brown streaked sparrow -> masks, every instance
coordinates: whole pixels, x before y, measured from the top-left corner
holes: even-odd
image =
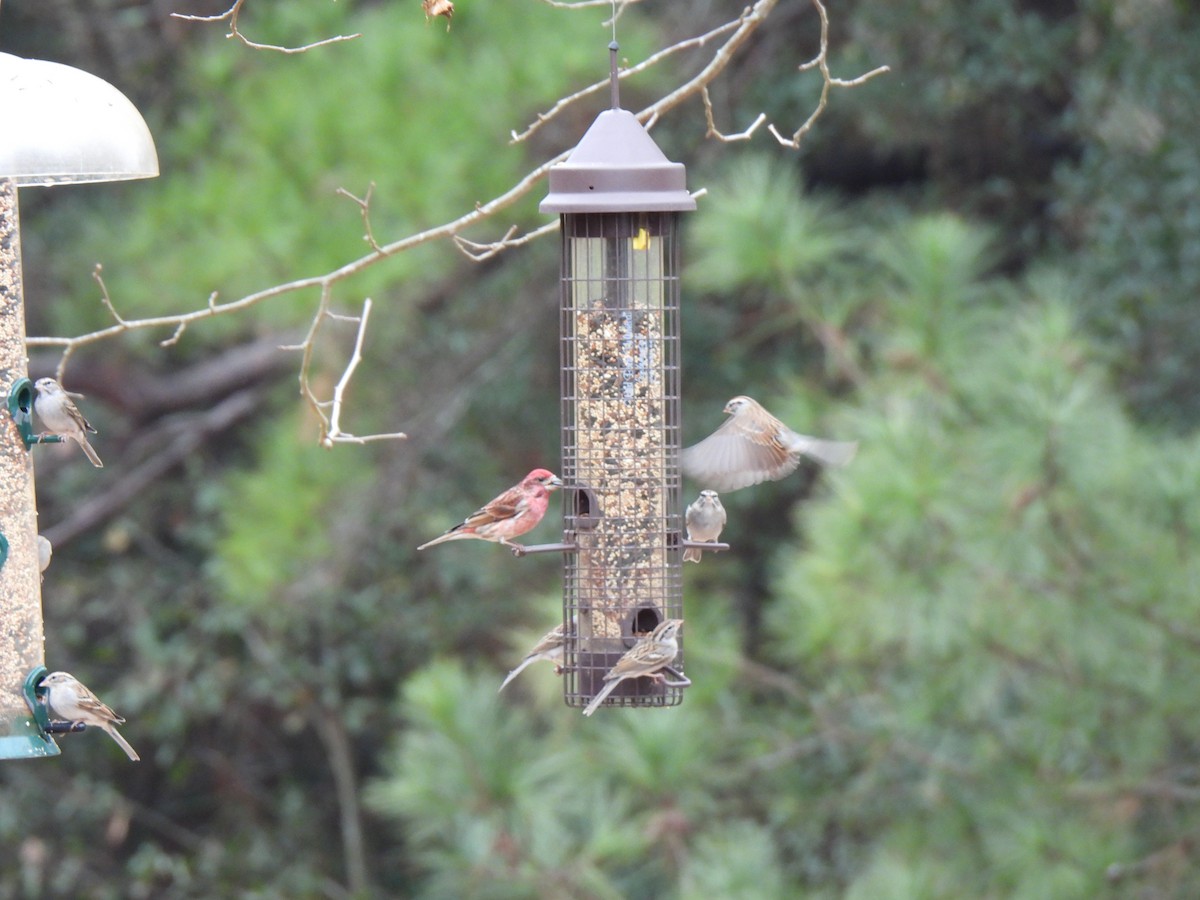
[[[678,634],[684,623],[683,619],[666,619],[648,635],[639,640],[631,649],[624,654],[604,677],[605,686],[589,703],[582,714],[590,717],[620,682],[626,679],[648,676],[660,682],[666,678],[658,672],[672,663],[678,654]]]
[[[566,638],[563,623],[560,623],[541,638],[517,666],[509,672],[499,688],[498,693],[521,672],[532,663],[542,659],[555,664],[555,674],[562,674],[562,668],[559,662],[563,657]],[[575,622],[573,618],[568,634],[573,635],[575,630]]]

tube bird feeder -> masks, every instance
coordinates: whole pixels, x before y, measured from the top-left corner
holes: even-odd
[[[564,554],[564,622],[576,622],[575,637],[564,645],[564,696],[568,706],[584,706],[602,689],[604,676],[627,650],[665,619],[682,617],[682,521],[680,491],[679,213],[697,207],[685,186],[685,166],[668,160],[632,113],[618,106],[615,43],[611,45],[612,108],[602,111],[567,159],[549,170],[549,192],[540,211],[561,214],[561,286],[560,315],[562,475],[565,481],[564,542],[574,549]],[[671,706],[681,702],[681,688],[643,677],[622,681],[603,704],[621,706]],[[672,668],[682,675],[682,650]]]
[[[19,231],[18,186],[119,180],[157,176],[158,164],[154,143],[143,119],[127,98],[101,79],[67,65],[0,54],[0,387],[7,399],[8,416],[0,415],[0,759],[52,756],[60,752],[47,729],[44,708],[36,695],[37,681],[44,672],[44,640],[33,464],[29,449],[33,442],[30,417],[33,391],[28,379]]]

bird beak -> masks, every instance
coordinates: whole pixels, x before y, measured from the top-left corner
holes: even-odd
[[[557,477],[553,477],[545,483],[550,486],[561,487],[565,484]]]

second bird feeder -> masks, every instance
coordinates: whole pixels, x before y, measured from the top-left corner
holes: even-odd
[[[29,383],[20,246],[18,187],[150,178],[158,174],[158,159],[151,134],[136,107],[115,88],[93,75],[60,63],[26,59],[0,52],[0,396],[7,396],[8,419],[0,422],[0,760],[54,756],[61,752],[51,737],[45,706],[36,698],[37,684],[45,670],[37,514],[31,453],[33,392]]]
[[[561,215],[561,267],[562,475],[565,481],[565,531],[575,550],[564,555],[564,622],[575,622],[575,637],[566,642],[563,662],[566,704],[582,707],[604,687],[603,677],[622,655],[666,618],[682,618],[682,518],[680,496],[679,212],[695,209],[695,201],[686,189],[684,166],[669,162],[633,114],[619,108],[613,76],[613,107],[601,113],[569,157],[549,171],[550,192],[540,209]],[[644,678],[624,680],[604,703],[619,706],[666,706],[680,703],[682,689]],[[682,673],[682,652],[673,667]]]

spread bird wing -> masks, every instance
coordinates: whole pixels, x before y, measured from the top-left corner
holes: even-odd
[[[844,466],[852,460],[858,450],[858,443],[853,441],[839,441],[822,439],[796,433],[785,429],[783,436],[787,444],[794,452],[808,456],[825,465],[836,467]]]
[[[797,468],[800,459],[780,441],[778,429],[765,429],[743,422],[745,415],[729,419],[711,435],[681,452],[681,464],[685,473],[705,487],[721,492],[730,491],[760,483],[765,480],[776,480],[786,476]]]

